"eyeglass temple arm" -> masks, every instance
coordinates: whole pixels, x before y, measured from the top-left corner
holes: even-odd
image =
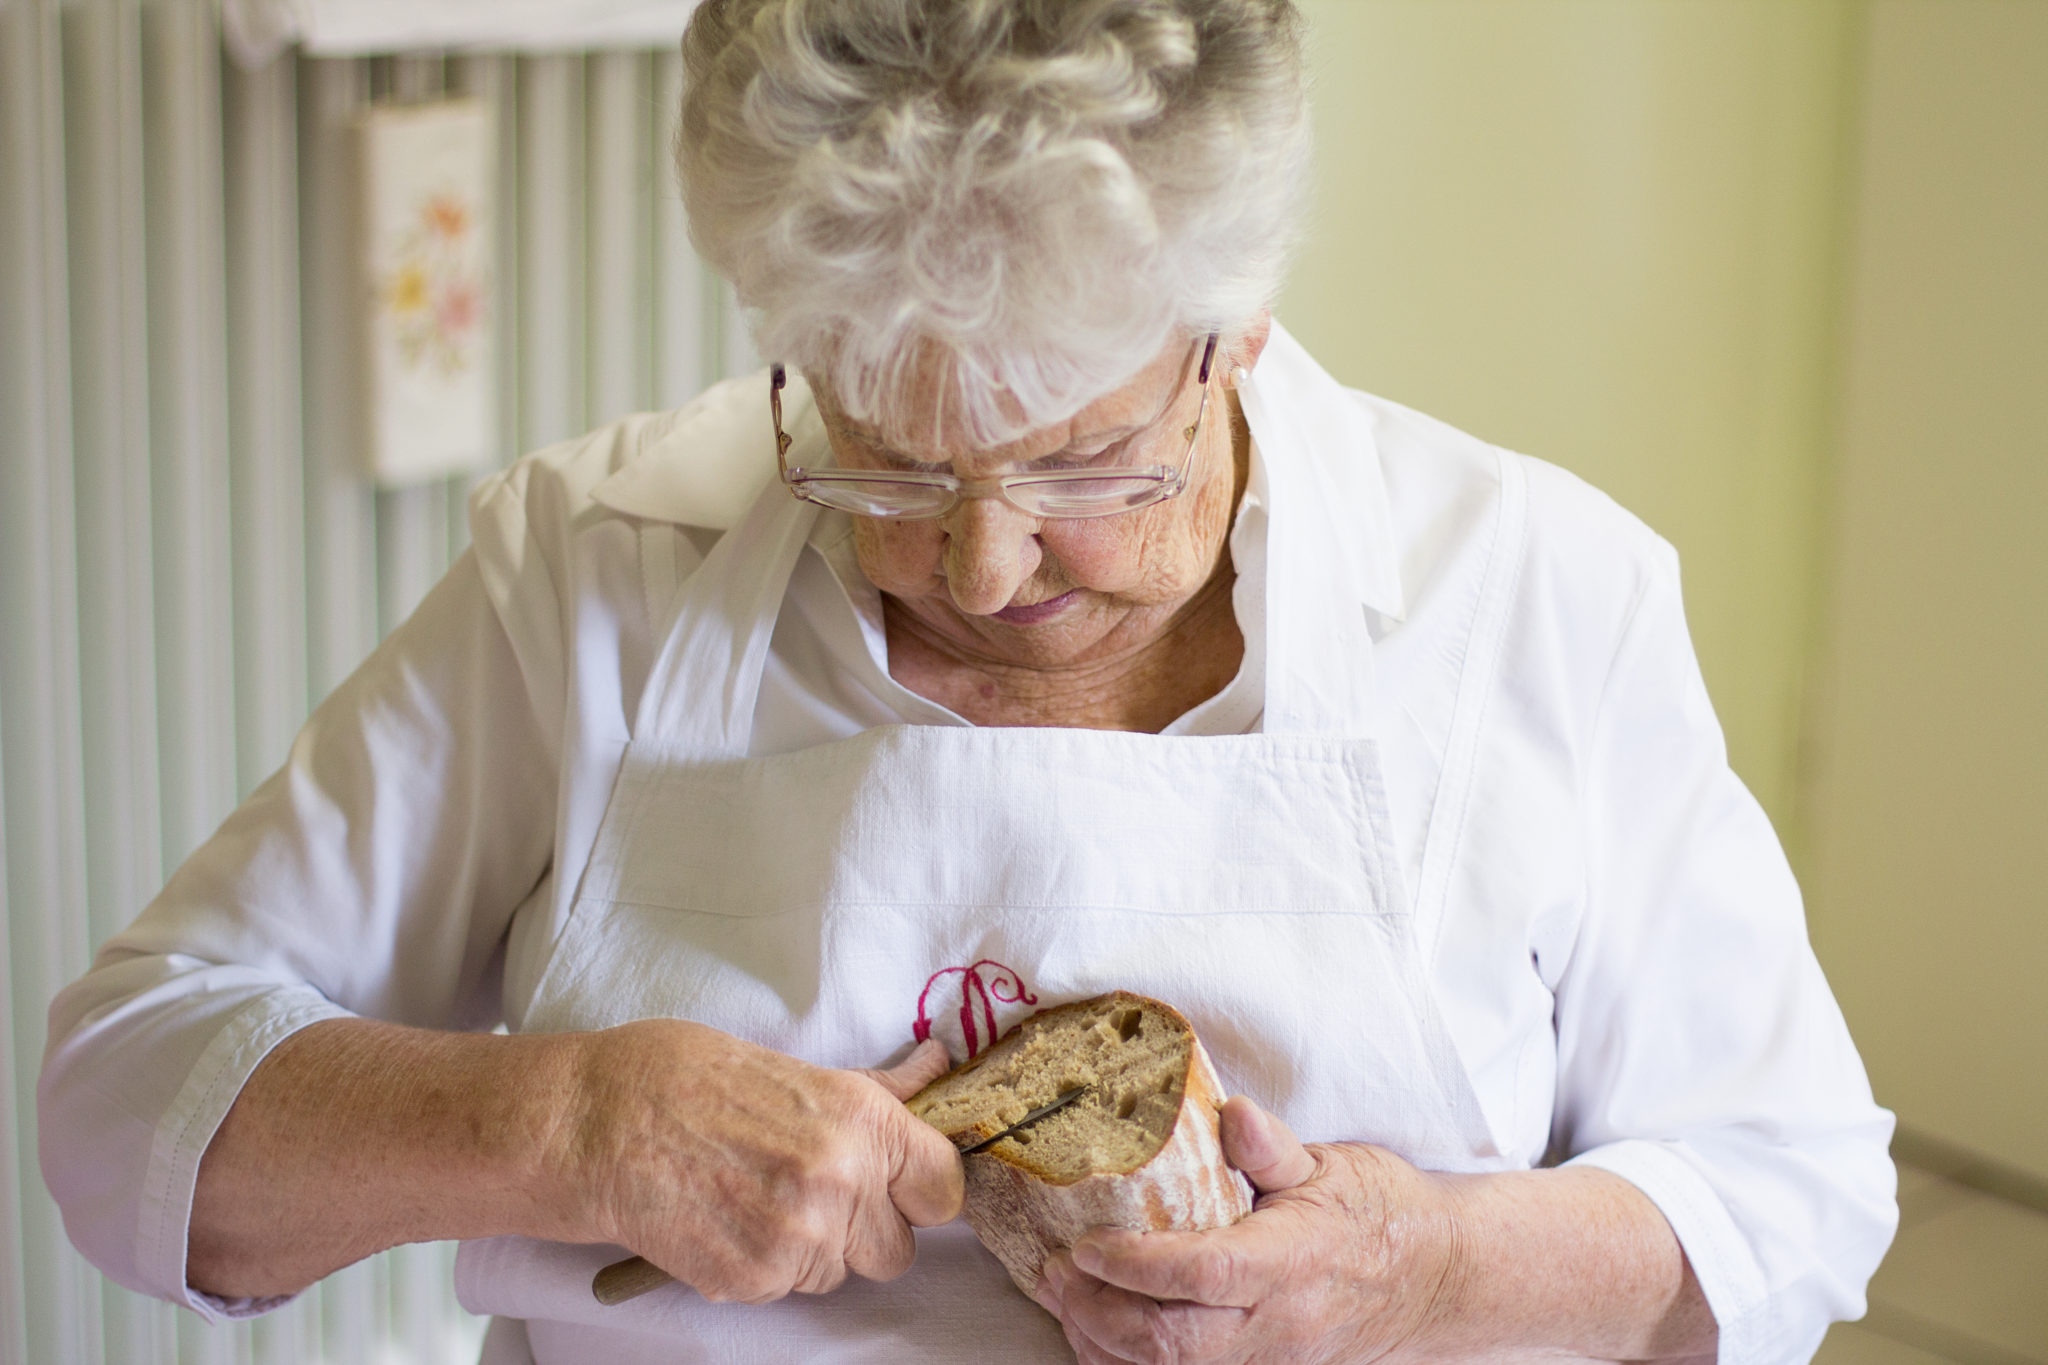
[[[788,482],[787,453],[794,439],[783,429],[781,396],[786,383],[786,374],[784,365],[778,361],[771,365],[771,411],[776,440],[778,465],[783,481]]]
[[[1208,387],[1213,361],[1219,340],[1219,333],[1213,330],[1207,337],[1199,372],[1200,401],[1194,421],[1187,430],[1189,444],[1179,469],[1173,476],[1171,490],[1166,496],[1176,496],[1185,486],[1189,469],[1193,460],[1195,436],[1205,415],[1208,398]]]

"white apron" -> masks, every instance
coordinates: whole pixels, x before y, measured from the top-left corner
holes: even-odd
[[[1473,1171],[1505,1167],[1428,986],[1372,736],[1372,645],[1363,610],[1306,565],[1309,538],[1332,534],[1293,442],[1260,432],[1270,487],[1264,731],[1235,737],[1172,737],[1065,729],[887,726],[780,757],[748,758],[753,711],[777,611],[818,512],[773,483],[682,586],[575,903],[523,1021],[527,1031],[601,1028],[648,1016],[685,1017],[828,1067],[891,1063],[929,1026],[961,1054],[1032,1010],[1121,988],[1162,998],[1190,1017],[1226,1084],[1284,1117],[1304,1140],[1372,1140],[1429,1169]],[[917,1264],[899,1280],[756,1306],[708,1303],[679,1285],[611,1309],[590,1298],[590,1273],[623,1252],[504,1238],[464,1247],[457,1282],[469,1307],[527,1321],[495,1324],[485,1361],[573,1362],[1070,1360],[1057,1323],[1011,1287],[1001,1268],[958,1223],[919,1234]],[[1246,391],[1255,433],[1267,417]]]

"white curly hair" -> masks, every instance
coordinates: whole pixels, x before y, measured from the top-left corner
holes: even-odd
[[[806,371],[846,414],[900,443],[945,427],[987,447],[1065,418],[1127,381],[1179,334],[1236,333],[1273,302],[1299,225],[1308,143],[1301,19],[1291,0],[704,0],[682,40],[687,79],[675,154],[694,244],[735,285],[761,352]]]

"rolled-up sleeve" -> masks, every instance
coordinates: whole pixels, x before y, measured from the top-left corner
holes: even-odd
[[[39,1095],[41,1169],[78,1248],[117,1283],[213,1316],[258,1313],[278,1301],[223,1302],[188,1290],[184,1260],[199,1159],[251,1072],[283,1038],[318,1020],[352,1014],[438,1028],[487,1028],[497,1021],[500,954],[510,916],[543,877],[551,855],[559,736],[548,734],[526,673],[546,662],[522,657],[472,552],[463,555],[417,610],[307,721],[284,764],[189,858],[130,928],[104,945],[90,972],[55,998]]]
[[[1667,1216],[1718,1319],[1722,1365],[1771,1365],[1808,1359],[1833,1320],[1862,1316],[1865,1287],[1896,1230],[1895,1172],[1887,1152],[1893,1117],[1874,1103],[1862,1064],[1808,941],[1798,888],[1765,814],[1731,770],[1684,623],[1675,557],[1664,551],[1644,580],[1605,685],[1587,765],[1586,913],[1555,994],[1559,1076],[1552,1144],[1578,1164],[1602,1167],[1636,1184]]]

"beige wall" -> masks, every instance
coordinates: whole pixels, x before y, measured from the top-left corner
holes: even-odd
[[[1826,646],[1813,699],[1810,892],[1815,939],[1883,1097],[1907,1124],[2048,1179],[2048,496],[2048,5],[2026,0],[1883,0],[1871,12],[1849,274],[1842,439],[1834,483]]]
[[[1884,1100],[1911,1127],[2048,1179],[2048,518],[2048,4],[2030,0],[1303,0],[1316,34],[1319,209],[1281,315],[1338,376],[1584,474],[1672,540],[1682,553],[1693,632],[1737,769],[1765,802],[1804,876],[1815,940]]]
[[[1317,215],[1280,315],[1339,377],[1576,471],[1616,497],[1680,548],[1692,627],[1738,769],[1791,840],[1802,669],[1814,602],[1814,506],[1829,418],[1827,378],[1847,24],[1841,4],[1788,0],[1307,0],[1316,53]]]

